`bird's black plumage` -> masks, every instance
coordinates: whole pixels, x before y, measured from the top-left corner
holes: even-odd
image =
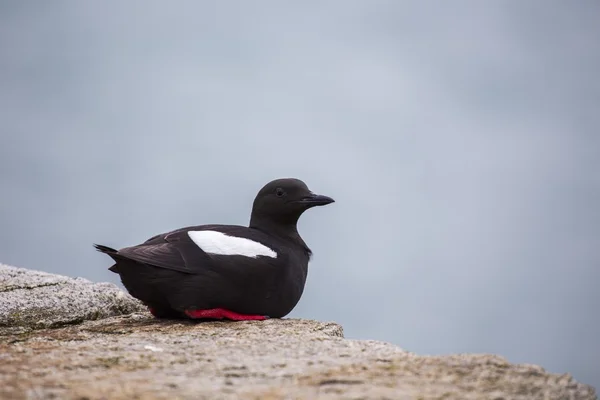
[[[95,245],[96,249],[112,257],[116,263],[108,269],[120,275],[121,281],[130,294],[143,302],[159,317],[176,317],[188,315],[190,310],[224,309],[241,314],[283,317],[293,309],[303,293],[311,251],[297,232],[297,222],[302,213],[312,207],[332,203],[334,199],[312,193],[303,181],[296,179],[279,179],[270,182],[261,189],[254,200],[249,226],[225,225],[204,225],[187,227],[154,236],[142,244],[117,250],[101,245]],[[259,248],[258,254],[243,254],[220,244],[230,242],[232,238],[248,239],[253,242],[240,241],[254,249]],[[210,238],[198,244],[193,240],[194,234]],[[217,244],[210,243],[212,237]]]

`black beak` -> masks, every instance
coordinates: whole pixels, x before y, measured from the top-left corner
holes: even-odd
[[[305,204],[311,206],[321,206],[329,204],[335,202],[333,201],[335,200],[330,197],[322,195],[312,194],[303,198],[299,201],[301,204]]]

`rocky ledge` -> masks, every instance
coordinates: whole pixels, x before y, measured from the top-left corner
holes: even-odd
[[[569,375],[550,374],[539,366],[511,364],[501,357],[490,355],[419,356],[383,342],[344,339],[342,326],[332,323],[293,319],[278,319],[248,322],[203,322],[156,320],[134,299],[111,284],[102,284],[0,265],[0,399],[89,399],[315,399],[567,399],[597,399],[594,388],[577,382]]]

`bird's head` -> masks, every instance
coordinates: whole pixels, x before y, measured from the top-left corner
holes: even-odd
[[[310,191],[306,184],[302,180],[291,178],[273,180],[266,184],[258,193],[254,201],[252,210],[251,225],[259,223],[263,223],[281,225],[295,225],[303,212],[310,208],[317,206],[322,206],[335,202],[332,198],[327,196],[316,194]]]

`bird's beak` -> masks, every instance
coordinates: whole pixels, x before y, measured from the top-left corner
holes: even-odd
[[[312,207],[313,206],[321,206],[329,204],[335,202],[333,201],[335,200],[330,197],[322,195],[312,194],[311,192],[311,194],[303,198],[299,201],[301,204],[305,204]]]

